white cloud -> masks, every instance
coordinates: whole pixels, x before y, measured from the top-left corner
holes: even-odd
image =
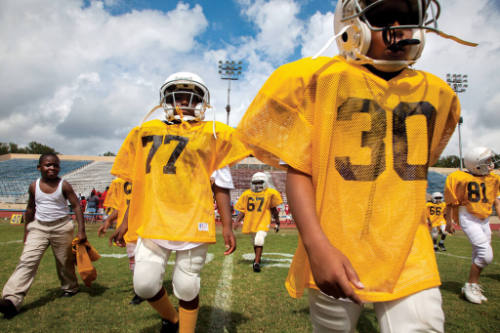
[[[300,35],[303,28],[303,23],[297,17],[300,10],[299,4],[292,0],[273,0],[267,1],[261,0],[251,1],[245,0],[240,2],[243,6],[243,12],[251,22],[255,24],[259,31],[252,44],[256,49],[275,60],[282,60],[291,55],[298,45]]]
[[[112,16],[105,9],[102,1],[92,1],[88,7],[83,8],[83,2],[75,0],[19,1],[1,1],[0,8],[0,56],[3,60],[0,64],[0,141],[11,141],[21,144],[36,140],[52,146],[62,153],[103,153],[103,147],[107,146],[106,150],[117,150],[124,136],[116,134],[114,127],[131,127],[139,122],[147,111],[157,100],[157,88],[168,73],[196,54],[196,37],[204,32],[208,24],[201,7],[180,3],[171,11],[166,13],[151,10],[135,11],[119,16]],[[86,137],[97,141],[86,146],[73,139]]]
[[[299,0],[236,0],[241,7],[240,19],[252,23],[257,34],[242,36],[233,44],[218,48],[205,44],[200,37],[214,22],[208,22],[201,6],[178,3],[172,11],[134,10],[114,17],[106,10],[123,5],[123,0],[90,1],[90,5],[85,8],[83,0],[2,0],[0,4],[0,135],[0,142],[15,142],[22,145],[34,140],[47,144],[66,154],[101,154],[107,151],[117,151],[126,134],[158,101],[158,88],[171,72],[184,70],[200,73],[210,90],[217,120],[226,122],[227,81],[220,80],[217,71],[217,61],[224,59],[243,59],[247,66],[239,81],[231,82],[231,125],[236,125],[257,92],[274,69],[297,55],[310,56],[316,53],[333,34],[333,11],[305,16],[301,12],[306,6]],[[460,96],[464,120],[462,135],[465,148],[478,144],[487,145],[500,152],[500,121],[500,96],[497,91],[500,84],[500,71],[496,65],[500,55],[499,6],[491,0],[443,0],[440,29],[466,39],[481,42],[478,48],[468,48],[429,33],[423,55],[416,67],[445,78],[446,73],[463,72],[470,76],[469,90]],[[445,154],[458,154],[457,133],[445,150]],[[334,44],[323,55],[333,55],[338,53]],[[209,112],[206,118],[211,119],[213,113]]]

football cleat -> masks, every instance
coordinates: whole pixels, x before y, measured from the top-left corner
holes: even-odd
[[[466,300],[472,303],[477,304],[481,304],[483,297],[484,297],[481,292],[479,285],[474,283],[465,283],[464,288],[463,286],[461,290],[463,295]]]
[[[261,271],[260,264],[255,262],[253,264],[253,271],[256,272],[256,273]]]
[[[135,294],[134,296],[129,303],[129,304],[134,305],[138,305],[144,301],[144,299],[139,296]]]
[[[179,328],[179,322],[175,323],[170,322],[169,320],[163,319],[162,320],[162,324],[161,328],[160,333],[177,333]]]
[[[446,251],[446,247],[445,247],[444,243],[439,243],[439,249],[442,251]]]

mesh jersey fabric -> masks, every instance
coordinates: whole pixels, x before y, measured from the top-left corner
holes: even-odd
[[[259,192],[254,192],[249,189],[242,194],[235,205],[235,209],[245,214],[242,230],[243,233],[255,233],[259,231],[268,231],[271,220],[271,209],[279,205],[283,202],[280,193],[276,190],[272,188],[267,188],[263,191]]]
[[[467,172],[458,170],[448,175],[445,182],[445,191],[444,196],[446,204],[453,206],[465,206],[467,211],[480,219],[484,219],[488,217],[492,214],[492,207],[500,192],[500,176],[492,173],[482,176],[477,176]]]
[[[132,195],[132,183],[123,179],[119,178],[115,178],[110,185],[108,192],[104,205],[106,207],[110,207],[116,209],[118,213],[117,218],[117,225],[116,227],[120,226],[123,221],[126,212],[130,204],[131,199]],[[127,243],[132,242],[136,242],[138,237],[137,233],[137,229],[139,225],[140,220],[132,220],[129,216],[128,221],[128,228],[127,232],[124,237],[124,239]]]
[[[406,69],[389,81],[385,81],[362,66],[348,63],[340,55],[333,58],[322,57],[315,59],[307,58],[282,66],[273,73],[258,93],[237,128],[238,136],[247,143],[256,157],[276,167],[282,167],[280,159],[292,167],[311,176],[315,190],[316,210],[323,230],[331,243],[348,256],[366,289],[355,291],[363,301],[383,301],[396,299],[441,284],[425,216],[425,197],[428,167],[436,162],[452,134],[459,119],[459,102],[456,95],[448,85],[440,79],[426,72]],[[304,247],[300,239],[286,282],[288,293],[294,297],[301,297],[304,287],[316,288]]]
[[[430,220],[432,228],[433,227],[438,227],[446,224],[446,221],[444,217],[445,207],[446,209],[446,203],[443,202],[439,203],[428,202],[426,203],[427,213],[426,217]]]
[[[212,191],[209,176],[216,170],[235,163],[247,156],[249,152],[245,146],[234,137],[234,129],[217,121],[215,127],[216,139],[214,135],[212,122],[203,122],[168,124],[159,120],[151,120],[132,130],[128,135],[119,151],[111,171],[116,176],[132,182],[133,188],[128,220],[137,221],[141,224],[137,231],[142,238],[165,239],[165,240],[210,243],[215,243],[215,226]]]

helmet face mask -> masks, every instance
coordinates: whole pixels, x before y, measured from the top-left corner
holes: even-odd
[[[257,172],[252,176],[251,183],[251,190],[256,193],[264,191],[268,186],[267,180],[267,176],[266,174],[261,172]]]
[[[422,53],[425,43],[424,30],[437,30],[437,20],[440,10],[439,3],[435,0],[339,0],[335,13],[334,22],[335,34],[340,34],[337,43],[340,52],[347,60],[362,64],[370,64],[379,70],[389,72],[395,72],[415,63]],[[405,50],[405,58],[391,60],[375,59],[367,56],[371,42],[371,33],[381,31],[388,49]],[[396,42],[396,30],[411,29],[412,37]],[[426,14],[430,7],[431,14]],[[426,16],[430,16],[429,21]],[[394,25],[397,21],[398,25]]]
[[[160,89],[160,104],[164,109],[167,121],[178,120],[192,120],[199,121],[204,119],[205,110],[209,107],[209,92],[201,78],[196,74],[185,72],[179,72],[170,75]]]
[[[467,152],[464,158],[464,163],[466,168],[474,175],[483,176],[488,174],[495,168],[495,164],[496,160],[494,159],[495,155],[492,150],[486,147],[476,147]]]
[[[433,192],[431,196],[433,204],[434,203],[441,203],[443,199],[443,194],[439,192]]]

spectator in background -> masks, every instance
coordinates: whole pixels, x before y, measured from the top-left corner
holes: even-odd
[[[82,212],[85,212],[87,204],[87,200],[86,200],[85,196],[81,196],[80,203],[80,205]]]

